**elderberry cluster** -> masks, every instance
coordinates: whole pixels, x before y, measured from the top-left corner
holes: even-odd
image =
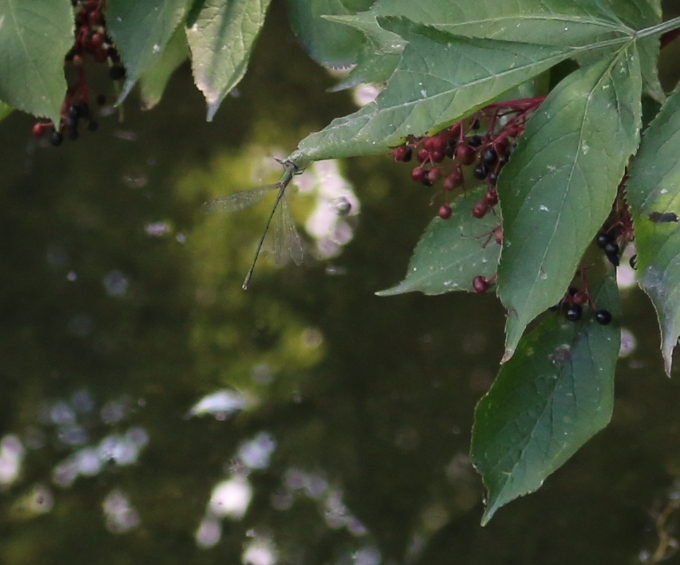
[[[566,319],[572,322],[576,322],[582,319],[584,311],[584,306],[589,306],[594,312],[595,320],[602,325],[608,325],[612,320],[612,314],[607,310],[597,308],[589,293],[583,272],[581,270],[582,284],[582,289],[580,290],[575,287],[570,286],[562,299],[557,304],[550,308],[551,311],[562,311]]]
[[[523,132],[526,121],[544,99],[540,97],[495,104],[486,107],[467,120],[463,120],[432,136],[419,138],[412,137],[403,145],[392,149],[392,155],[395,161],[410,162],[414,156],[418,163],[411,171],[411,179],[428,187],[436,186],[442,179],[442,191],[446,200],[439,209],[438,216],[443,219],[451,218],[452,209],[448,201],[452,192],[459,187],[465,190],[466,178],[471,175],[475,180],[485,182],[487,189],[482,199],[473,206],[472,213],[476,218],[482,218],[498,204],[497,177],[516,146],[516,141]],[[481,132],[482,123],[486,125],[485,132]]]
[[[106,0],[71,0],[75,10],[75,31],[74,44],[65,57],[65,65],[75,71],[76,79],[67,89],[66,95],[62,104],[59,124],[55,124],[50,121],[39,121],[33,127],[33,135],[39,138],[49,132],[51,143],[56,146],[61,144],[65,135],[74,140],[79,137],[79,126],[82,121],[86,121],[88,131],[95,131],[99,125],[94,121],[90,106],[90,98],[85,71],[85,64],[88,60],[109,65],[109,75],[112,80],[123,80],[126,74],[117,50],[106,29],[105,10]],[[96,104],[103,105],[106,101],[106,96],[100,94],[96,96]]]

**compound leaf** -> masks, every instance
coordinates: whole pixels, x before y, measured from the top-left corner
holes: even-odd
[[[680,214],[680,129],[680,89],[676,89],[646,131],[630,172],[630,177],[626,184],[626,198],[631,210],[634,223],[638,256],[637,273],[639,284],[652,300],[658,316],[662,335],[661,346],[666,372],[670,377],[673,350],[680,334],[680,226],[677,221]]]
[[[561,298],[574,274],[586,248],[609,214],[628,160],[637,147],[641,120],[641,73],[635,44],[631,43],[618,53],[594,64],[582,67],[564,79],[551,93],[529,122],[516,150],[499,177],[498,188],[503,220],[504,242],[498,273],[498,294],[508,310],[505,361],[511,357],[524,330],[530,321]]]
[[[548,476],[566,462],[581,446],[610,422],[614,398],[614,370],[620,346],[620,329],[616,321],[620,314],[618,289],[612,276],[597,289],[591,287],[591,294],[599,308],[607,308],[615,321],[608,325],[599,324],[589,309],[580,322],[570,322],[558,313],[548,315],[532,332],[521,340],[515,356],[502,367],[493,385],[476,407],[472,434],[471,455],[474,466],[481,475],[488,492],[487,502],[482,524],[486,524],[498,509],[513,499],[537,490]]]

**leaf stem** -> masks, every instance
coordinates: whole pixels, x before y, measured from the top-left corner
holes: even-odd
[[[680,17],[677,17],[657,25],[646,28],[636,33],[636,38],[641,39],[653,36],[660,35],[668,31],[674,30],[680,27]]]

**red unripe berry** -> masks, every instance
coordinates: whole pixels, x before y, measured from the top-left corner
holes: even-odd
[[[482,276],[478,276],[473,279],[472,284],[474,291],[481,294],[487,291],[490,285],[487,279]]]
[[[484,198],[484,202],[485,202],[487,206],[491,207],[496,205],[498,202],[498,194],[496,190],[495,189],[489,188]]]
[[[438,215],[442,220],[446,220],[450,218],[452,214],[452,209],[450,205],[446,203],[439,208]]]
[[[440,135],[432,138],[432,150],[435,151],[443,152],[445,151],[448,139],[447,137]]]
[[[463,165],[468,165],[472,164],[475,160],[476,154],[475,150],[467,144],[459,144],[456,148],[456,152],[455,152],[457,160]]]
[[[454,172],[450,174],[444,179],[443,188],[446,191],[452,191],[461,184],[463,179],[462,174],[459,170],[455,170]]]
[[[416,182],[420,183],[422,182],[424,177],[425,177],[425,170],[421,167],[415,167],[411,172],[411,178]]]
[[[488,207],[486,203],[482,200],[474,205],[472,209],[472,213],[474,217],[480,219],[484,217],[488,211]]]
[[[438,168],[432,168],[428,173],[428,181],[429,181],[431,185],[435,184],[440,177],[441,175],[441,170]]]
[[[433,150],[434,150],[434,139],[436,138],[430,137],[429,137],[424,139],[423,144],[423,148],[429,152]]]
[[[445,157],[446,156],[444,152],[440,150],[433,150],[431,154],[431,158],[433,162],[438,163],[444,161]]]
[[[398,162],[405,162],[410,160],[412,154],[412,150],[410,146],[400,146],[393,149],[392,154],[394,160]]]
[[[74,54],[72,58],[72,64],[75,66],[79,67],[83,65],[84,63],[83,57],[79,54]]]
[[[420,149],[417,154],[417,158],[418,162],[423,163],[430,159],[430,153],[429,151],[425,149]]]
[[[503,232],[501,227],[500,226],[496,228],[495,228],[493,234],[494,232],[494,238],[497,244],[501,245],[503,241]]]
[[[588,299],[588,295],[587,292],[583,291],[578,291],[573,295],[572,300],[574,304],[576,304],[581,305],[586,303]]]
[[[104,42],[104,36],[102,33],[96,32],[94,33],[93,33],[90,39],[90,42],[93,48],[97,48],[101,46]]]
[[[47,127],[52,124],[47,124],[39,122],[35,123],[32,129],[32,133],[35,138],[38,138],[43,136],[47,128]]]

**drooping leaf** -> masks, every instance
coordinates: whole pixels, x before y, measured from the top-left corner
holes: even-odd
[[[432,295],[461,290],[473,291],[472,281],[476,276],[491,277],[495,274],[501,247],[495,242],[493,230],[499,226],[499,219],[490,213],[480,220],[472,215],[472,206],[482,198],[486,191],[485,186],[461,195],[451,204],[453,211],[452,215],[447,221],[436,217],[432,220],[415,248],[404,280],[394,287],[375,293],[380,296],[389,296],[418,291],[428,295]]]
[[[562,297],[587,247],[609,213],[628,160],[637,147],[641,117],[641,77],[636,48],[633,42],[619,53],[572,73],[557,86],[529,122],[516,150],[499,177],[498,188],[503,219],[504,241],[498,273],[498,294],[508,310],[505,360],[509,359],[528,323]]]
[[[0,0],[0,101],[12,107],[40,117],[45,117],[59,125],[61,107],[67,88],[64,72],[64,58],[74,42],[74,17],[70,0]]]
[[[184,30],[180,25],[175,31],[162,54],[160,60],[150,68],[140,77],[141,95],[144,109],[148,110],[154,107],[160,100],[168,81],[175,70],[187,59],[189,52]]]
[[[680,333],[680,224],[672,219],[680,216],[680,108],[680,89],[676,89],[646,131],[630,171],[630,177],[626,184],[626,197],[632,213],[635,228],[636,246],[638,254],[637,275],[640,285],[652,300],[658,316],[662,335],[661,344],[666,373],[670,376],[672,365],[672,354]]]
[[[186,15],[188,0],[146,0],[142,2],[135,0],[110,0],[107,4],[107,28],[115,42],[126,70],[126,79],[117,103],[122,102],[145,71],[160,63],[163,52],[174,31]]]
[[[488,492],[487,502],[482,524],[486,524],[499,508],[516,498],[537,490],[548,476],[561,466],[587,441],[610,422],[614,397],[614,370],[620,346],[620,329],[616,321],[620,315],[618,288],[611,277],[598,289],[590,289],[598,308],[608,310],[614,317],[609,325],[599,325],[590,309],[586,309],[580,322],[569,322],[559,313],[549,314],[531,333],[522,339],[514,357],[503,366],[491,388],[477,405],[472,435],[471,454],[473,464],[481,475]]]
[[[291,27],[300,42],[311,57],[320,64],[329,67],[343,67],[356,63],[359,55],[363,48],[364,36],[359,32],[348,27],[323,18],[324,15],[345,15],[368,9],[374,0],[362,0],[351,2],[344,0],[288,0],[288,10]]]
[[[409,42],[398,66],[387,86],[374,101],[355,113],[335,120],[323,130],[310,135],[300,143],[298,152],[290,157],[301,161],[344,157],[382,152],[399,144],[407,135],[422,135],[428,132],[435,132],[482,107],[508,90],[532,78],[568,57],[572,51],[568,49],[502,41],[472,39],[448,34],[401,20],[387,19],[382,24],[392,31],[396,31]]]
[[[207,120],[211,121],[223,99],[238,83],[244,76],[254,43],[262,27],[270,0],[205,0],[196,14],[189,18],[186,34],[192,57],[192,68],[196,85],[203,94],[208,104]]]

